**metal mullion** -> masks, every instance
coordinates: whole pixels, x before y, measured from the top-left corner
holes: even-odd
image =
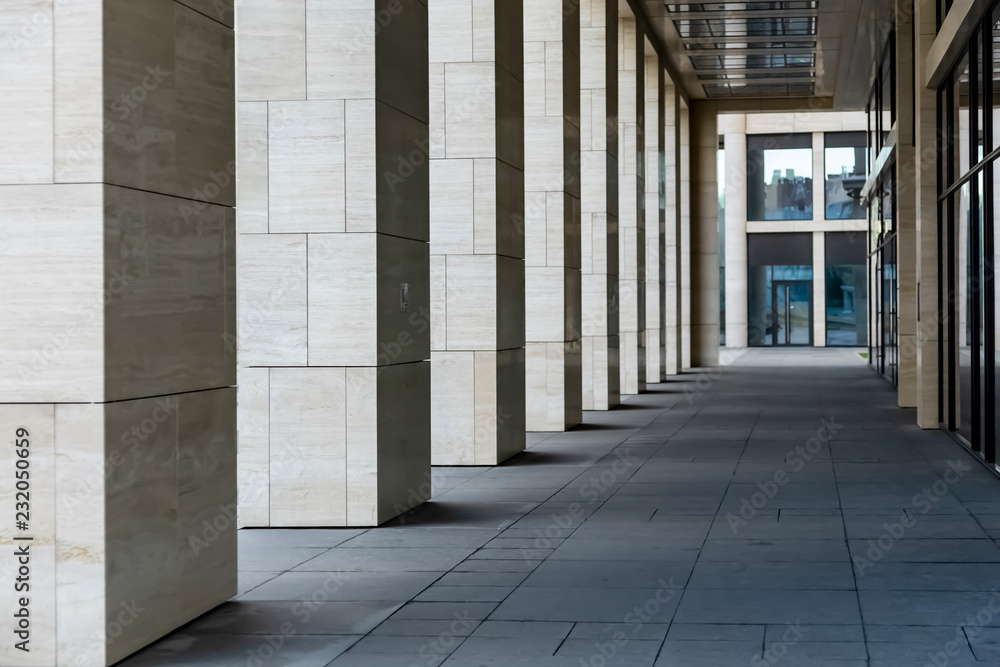
[[[885,263],[884,250],[877,252],[876,258],[879,290],[879,371],[882,376],[885,376],[886,370],[886,321],[885,276]]]
[[[993,177],[994,163],[987,164],[984,179],[984,198],[981,247],[984,261],[982,262],[983,326],[982,356],[985,375],[982,382],[983,396],[982,404],[984,409],[983,442],[982,450],[987,461],[991,463],[995,462],[995,324],[995,292],[993,259],[994,245]]]
[[[868,208],[868,238],[866,252],[866,262],[867,284],[870,294],[872,293],[873,279],[873,273],[871,255],[869,251],[872,237],[873,229],[872,219],[874,214],[870,205]],[[874,300],[873,298],[868,298],[868,315],[866,325],[868,332],[867,336],[869,365],[874,366],[873,344],[874,334],[873,330],[874,326],[873,309],[872,305]]]
[[[984,326],[983,357],[985,364],[984,392],[983,403],[985,414],[983,429],[983,452],[987,463],[996,463],[995,426],[996,414],[995,392],[996,365],[995,358],[995,328],[994,239],[994,185],[993,181],[994,161],[986,163],[984,178],[984,197],[982,233]],[[993,71],[992,22],[984,25],[982,32],[983,56],[983,96],[984,146],[993,147]]]
[[[938,416],[937,420],[940,425],[944,420],[945,381],[944,370],[944,353],[945,338],[942,334],[942,325],[946,322],[944,312],[942,295],[945,284],[944,268],[942,262],[944,255],[942,251],[943,241],[942,227],[944,218],[943,201],[939,198],[935,201],[937,214],[936,220],[937,276],[937,292],[935,296],[936,311],[937,362]],[[936,97],[936,143],[938,147],[944,146],[943,150],[947,152],[947,146],[942,140],[942,122],[945,118],[944,95],[939,88]],[[944,184],[943,172],[947,157],[943,158],[939,149],[936,167],[936,175],[937,192],[942,192]]]
[[[972,449],[982,452],[982,396],[981,387],[982,377],[980,360],[982,337],[982,321],[980,304],[982,300],[980,277],[981,257],[979,207],[979,189],[978,178],[974,178],[969,181],[970,191],[970,201],[968,222],[969,244],[969,272],[973,278],[972,284],[967,287],[967,294],[971,293],[972,299],[967,298],[972,331],[970,350],[971,397],[971,419],[970,432]],[[979,89],[978,82],[979,66],[978,49],[974,39],[969,46],[969,155],[970,167],[978,161],[979,124],[978,120],[979,104]]]
[[[983,168],[984,164],[988,161],[994,160],[1000,157],[1000,147],[986,155],[982,161],[970,169],[961,176],[954,180],[952,184],[943,192],[939,195],[938,199],[942,199],[947,196],[958,190],[973,177],[979,173]],[[970,160],[971,158],[971,150],[970,152]]]
[[[955,266],[955,232],[954,197],[950,197],[946,204],[946,240],[947,252],[945,261],[947,278],[947,322],[948,326],[947,351],[948,358],[947,393],[947,426],[949,430],[955,430],[957,422],[956,417],[956,343],[957,333],[956,300],[957,288]],[[948,155],[946,162],[946,176],[949,183],[954,180],[955,162],[954,156],[955,150],[954,142],[955,138],[954,86],[948,85],[946,96],[947,105],[946,120]]]

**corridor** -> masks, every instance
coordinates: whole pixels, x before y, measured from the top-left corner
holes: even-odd
[[[771,665],[835,667],[1000,664],[1000,516],[1000,482],[943,432],[918,430],[911,412],[895,407],[895,393],[854,350],[752,350],[711,372],[686,374],[629,399],[619,410],[586,413],[585,424],[567,433],[529,434],[529,450],[498,467],[434,468],[434,500],[379,529],[240,530],[240,596],[120,664],[126,667],[294,667],[484,665],[713,667]]]

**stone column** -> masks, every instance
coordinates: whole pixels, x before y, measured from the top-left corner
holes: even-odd
[[[645,66],[644,37],[638,29],[633,15],[619,17],[619,240],[619,293],[621,356],[620,361],[621,393],[626,394],[638,394],[645,390],[646,377],[645,330],[645,100]]]
[[[107,667],[236,595],[236,362],[230,342],[235,334],[234,45],[231,2],[203,14],[175,0],[65,2],[45,1],[5,4],[2,14],[9,35],[0,42],[0,122],[6,130],[0,142],[0,285],[0,342],[0,428],[5,446],[0,454],[3,552],[0,564],[2,630],[0,665]]]
[[[917,306],[920,318],[915,337],[916,355],[916,401],[918,425],[922,428],[935,429],[939,427],[938,396],[939,391],[938,380],[940,322],[937,305],[938,294],[937,185],[936,178],[938,149],[936,91],[927,89],[921,85],[915,85],[914,148],[914,159],[919,168],[915,169],[915,196],[916,279],[919,283]],[[936,35],[936,8],[933,0],[920,0],[913,4],[916,42],[914,46],[915,57],[913,82],[923,82],[925,78],[924,63]],[[994,182],[995,193],[1000,193],[1000,184]],[[900,341],[901,361],[904,351]]]
[[[675,375],[680,372],[682,355],[680,329],[682,300],[680,292],[681,284],[681,273],[679,241],[681,236],[681,208],[682,194],[680,160],[680,111],[681,99],[668,74],[664,86],[665,179],[666,185],[665,195],[666,217],[665,239],[666,295],[665,313],[666,337],[666,349],[665,358],[667,375]]]
[[[826,295],[825,232],[815,230],[812,234],[813,280],[813,346],[818,347],[826,347]],[[814,206],[814,211],[823,211],[823,209]],[[814,186],[814,192],[821,188]],[[814,171],[814,174],[823,172]]]
[[[427,7],[421,0],[375,0],[347,3],[342,0],[242,0],[239,10],[239,234],[240,496],[241,524],[248,526],[368,526],[380,524],[428,498],[430,490],[430,316],[428,238],[428,80]]]
[[[654,383],[664,382],[666,374],[666,268],[665,264],[666,202],[665,125],[663,121],[665,108],[665,71],[657,55],[647,55],[645,59],[645,107],[646,133],[645,154],[646,160],[645,199],[646,221],[645,279],[646,283],[645,317],[646,381]],[[652,46],[647,38],[646,42],[647,54]]]
[[[744,348],[748,346],[748,286],[747,245],[747,173],[746,116],[742,114],[721,114],[719,118],[719,132],[724,137],[725,153],[725,233],[726,348]]]
[[[897,231],[897,276],[898,296],[897,327],[899,359],[898,376],[898,406],[903,407],[914,407],[918,406],[917,357],[917,285],[918,281],[917,264],[918,247],[916,222],[918,201],[916,182],[916,168],[897,168],[897,194],[896,209],[893,213]],[[896,99],[905,101],[897,105],[896,124],[898,133],[896,165],[913,165],[918,157],[915,148],[915,106],[920,103],[915,95],[914,84],[915,66],[911,57],[914,51],[912,2],[899,2],[896,13],[897,29],[896,43],[897,55]]]
[[[691,292],[691,365],[697,367],[709,367],[717,365],[719,360],[719,287],[717,153],[718,148],[717,111],[704,105],[693,107],[691,116],[692,172],[691,241],[690,250],[692,259]]]
[[[610,0],[583,0],[581,4],[581,198],[582,316],[583,348],[583,410],[606,410],[620,403],[618,274],[618,5]]]
[[[521,0],[485,4],[470,0],[432,0],[428,3],[430,46],[430,206],[431,300],[435,321],[432,328],[432,463],[436,465],[494,465],[525,449],[524,264],[524,143],[523,24]]]
[[[578,0],[534,0],[524,5],[525,129],[525,160],[526,424],[529,431],[562,431],[582,421],[581,259],[580,242],[580,17]]]
[[[826,347],[826,319],[825,288],[826,284],[825,267],[825,233],[813,231],[813,346],[818,347]],[[826,219],[826,196],[825,133],[817,131],[812,133],[813,183],[813,223],[825,224]]]
[[[692,364],[692,255],[691,247],[692,233],[692,202],[696,194],[691,177],[692,160],[691,133],[692,126],[690,109],[683,97],[680,101],[679,121],[680,153],[680,232],[678,249],[680,272],[680,285],[681,315],[679,332],[681,345],[681,370],[691,368]]]

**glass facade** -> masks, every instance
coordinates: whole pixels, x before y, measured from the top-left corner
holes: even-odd
[[[1000,10],[996,6],[973,32],[967,48],[938,92],[938,127],[940,147],[938,177],[939,294],[938,301],[940,328],[939,344],[940,420],[989,463],[995,463],[996,416],[996,291],[994,287],[995,234],[997,178],[996,122],[1000,115],[997,61],[1000,57],[994,40],[1000,33]]]
[[[813,220],[813,183],[812,134],[787,134],[782,135],[751,135],[747,137],[747,217],[748,221],[773,220]]]
[[[866,219],[865,207],[861,195],[867,176],[866,137],[864,132],[841,132],[824,134],[825,192],[825,218],[833,220],[848,219]]]
[[[897,238],[893,219],[894,197],[894,166],[890,166],[884,173],[883,179],[877,184],[877,190],[869,208],[869,239],[870,249],[868,269],[872,300],[869,306],[870,325],[869,360],[876,370],[894,385],[898,385],[898,287],[896,266]]]
[[[825,298],[826,346],[836,346],[867,347],[868,298],[865,235],[858,233],[831,233],[825,233]]]
[[[755,347],[813,345],[813,275],[811,234],[795,233],[748,234],[748,345]]]
[[[896,228],[894,222],[896,187],[896,166],[893,158],[881,158],[884,149],[889,148],[890,133],[896,120],[895,43],[895,32],[891,30],[881,56],[869,98],[868,113],[868,149],[869,173],[874,171],[880,158],[885,161],[870,193],[868,210],[869,236],[868,274],[871,297],[868,310],[869,318],[868,329],[869,363],[893,385],[899,384],[897,243]]]

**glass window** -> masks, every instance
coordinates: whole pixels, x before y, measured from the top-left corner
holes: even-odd
[[[970,77],[969,58],[967,53],[955,72],[952,83],[954,91],[954,103],[957,108],[957,116],[955,124],[955,130],[957,134],[958,146],[955,156],[958,161],[956,175],[966,174],[973,165],[972,154],[970,150],[971,110]]]
[[[861,199],[861,194],[867,175],[865,155],[866,145],[864,132],[825,133],[825,219],[862,219],[866,217],[865,206]]]
[[[956,218],[958,239],[956,244],[958,253],[957,264],[959,270],[957,319],[958,329],[957,345],[958,367],[958,411],[957,430],[971,443],[975,443],[972,438],[973,410],[972,344],[973,340],[973,314],[975,289],[973,285],[972,240],[970,232],[970,210],[971,184],[967,182],[961,187]]]
[[[831,346],[867,346],[867,314],[868,306],[867,277],[867,250],[864,233],[826,233],[825,238],[825,265],[826,345]]]
[[[871,292],[870,314],[871,318],[869,345],[871,362],[884,377],[895,385],[898,383],[898,287],[896,267],[896,238],[892,218],[895,205],[895,165],[890,165],[885,172],[869,208],[869,234],[872,247],[869,264]]]
[[[969,128],[974,135],[972,143],[974,147],[972,158],[973,164],[978,164],[983,158],[985,154],[984,149],[985,127],[984,123],[985,93],[984,79],[985,65],[983,58],[985,50],[981,48],[982,32],[977,30],[972,45],[974,54],[970,69],[970,103],[973,109],[971,121],[975,126]]]
[[[868,168],[869,174],[874,168],[878,154],[879,147],[877,139],[877,98],[875,90],[873,88],[867,109],[868,129]]]
[[[747,137],[747,172],[748,176],[747,209],[748,220],[813,220],[812,134],[796,134],[791,135],[751,135]]]
[[[881,135],[879,141],[880,147],[884,145],[895,121],[896,114],[895,85],[895,31],[889,35],[889,41],[882,59],[879,75],[879,83],[881,87],[880,100],[880,129]]]
[[[811,295],[813,271],[812,265],[765,265],[749,267],[749,320],[748,345],[756,346],[812,345],[812,299]]]
[[[813,345],[812,331],[813,303],[812,295],[813,261],[812,233],[764,233],[747,235],[748,287],[748,344],[752,346]]]
[[[984,54],[984,62],[992,63],[987,65],[984,74],[984,80],[990,83],[990,93],[983,95],[987,103],[985,116],[989,121],[992,132],[990,145],[986,148],[988,152],[997,147],[1000,142],[997,130],[997,124],[1000,119],[1000,47],[1000,4],[995,8],[991,22],[993,29],[987,30],[984,39],[990,49],[989,54]]]

